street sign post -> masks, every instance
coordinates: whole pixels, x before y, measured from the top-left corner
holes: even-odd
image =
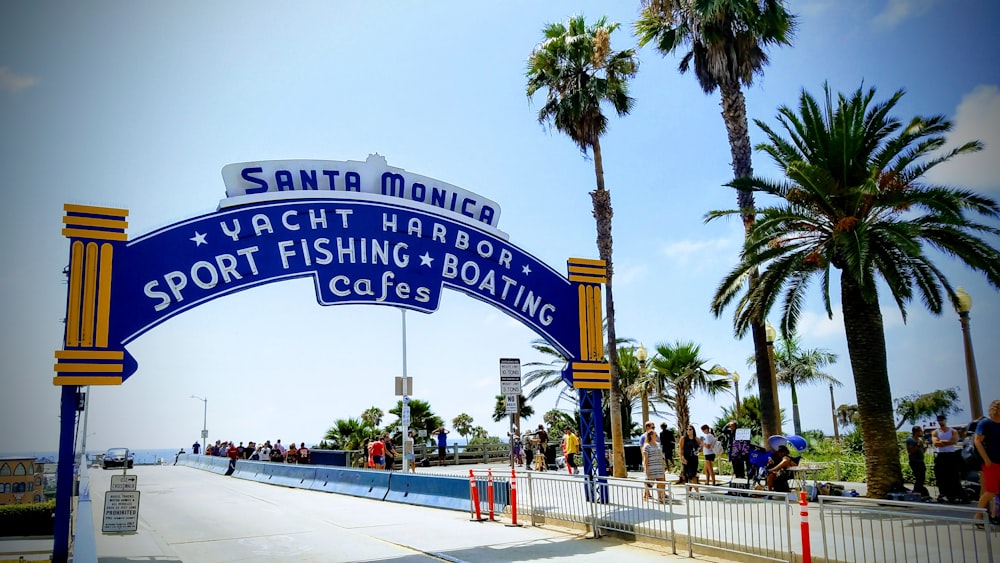
[[[111,475],[110,491],[137,491],[137,475]]]
[[[102,527],[102,533],[137,532],[140,491],[106,491],[105,495],[104,512]]]
[[[501,393],[505,395],[517,395],[521,394],[521,379],[520,360],[515,358],[500,358],[500,379]]]

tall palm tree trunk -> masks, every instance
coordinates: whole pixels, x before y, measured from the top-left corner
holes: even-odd
[[[751,157],[752,153],[747,120],[745,98],[738,82],[719,84],[721,97],[722,115],[726,126],[731,153],[734,178],[752,177],[753,173]],[[751,324],[751,333],[754,349],[756,372],[761,410],[761,424],[765,445],[768,437],[781,432],[775,375],[770,372],[770,362],[767,346],[764,319],[755,319]],[[740,189],[737,193],[737,203],[740,210],[746,235],[748,235],[755,219],[755,204],[752,190]],[[759,275],[756,270],[748,277],[751,290],[756,285]]]
[[[801,426],[799,409],[797,393],[794,378],[790,382],[793,418],[793,430],[795,435],[801,436]]]
[[[858,401],[858,413],[863,442],[867,475],[868,497],[881,498],[894,486],[902,484],[902,472],[896,435],[887,365],[883,323],[877,297],[871,302],[866,302],[860,286],[847,273],[841,273],[842,306],[846,337]]]
[[[613,473],[615,477],[627,477],[624,453],[621,409],[622,391],[618,370],[613,293],[612,234],[612,218],[613,212],[610,201],[610,194],[605,188],[602,154],[599,139],[595,138],[592,143],[597,187],[591,194],[593,206],[593,213],[597,228],[597,244],[600,258],[605,261],[606,267],[605,302],[607,325],[607,350],[611,381],[610,398],[610,421],[612,437]]]

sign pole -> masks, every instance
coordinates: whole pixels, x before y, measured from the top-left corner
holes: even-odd
[[[403,456],[403,470],[404,474],[408,470],[407,463],[407,441],[409,422],[409,393],[407,375],[406,318],[405,314],[406,310],[401,308],[402,320],[402,390],[403,398],[401,410],[402,432],[401,439]]]

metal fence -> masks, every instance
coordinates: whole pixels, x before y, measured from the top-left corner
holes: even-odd
[[[958,506],[820,496],[818,502],[823,551],[826,561],[862,562],[939,562],[972,561],[993,563],[997,558],[997,528],[988,523],[980,530],[976,524],[985,520],[973,520],[976,513],[983,514],[983,509]]]
[[[784,493],[699,485],[678,486],[634,479],[595,478],[554,472],[518,472],[515,503],[519,521],[539,526],[554,521],[583,525],[597,537],[611,531],[663,541],[676,554],[679,542],[686,543],[689,556],[698,551],[720,551],[757,560],[794,562],[803,551],[799,519],[792,516],[799,510],[796,496]],[[835,562],[967,562],[1000,563],[1000,558],[994,555],[1000,542],[1000,529],[988,523],[980,530],[974,517],[985,510],[967,507],[843,497],[820,496],[818,502],[809,503],[810,542],[813,559]],[[494,475],[496,490],[508,494],[509,475]],[[486,499],[484,475],[475,472],[481,499]],[[496,499],[498,504],[507,504],[503,514],[510,518],[513,499]],[[663,485],[664,503],[658,502],[658,491],[652,485]]]

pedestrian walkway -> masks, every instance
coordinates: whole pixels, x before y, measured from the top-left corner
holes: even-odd
[[[464,513],[263,484],[181,466],[137,466],[134,471],[141,492],[139,530],[135,534],[105,535],[100,533],[104,492],[109,486],[111,471],[90,471],[97,551],[101,561],[147,560],[168,561],[351,561],[461,561],[476,562],[571,559],[575,562],[628,560],[634,562],[689,559],[686,554],[674,556],[663,548],[654,548],[610,538],[590,539],[581,531],[551,527],[510,526],[497,522],[474,522]],[[701,561],[725,561],[700,555]],[[469,465],[458,468],[467,474]]]

